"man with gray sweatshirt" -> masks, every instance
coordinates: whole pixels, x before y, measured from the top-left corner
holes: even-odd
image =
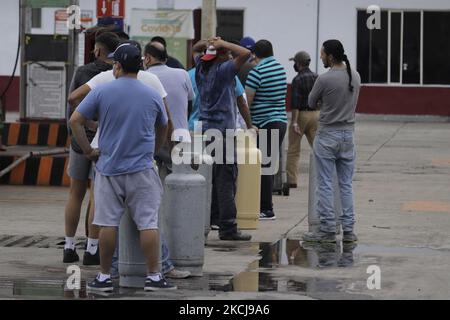
[[[318,131],[313,146],[316,169],[316,189],[317,209],[320,220],[320,227],[318,233],[308,233],[303,236],[303,241],[318,242],[336,242],[336,224],[334,208],[332,180],[334,169],[337,173],[340,189],[342,212],[343,243],[358,241],[354,231],[354,211],[352,181],[355,164],[354,135],[355,113],[360,87],[360,76],[356,71],[351,69],[349,62],[341,42],[337,40],[327,40],[323,45],[321,52],[321,58],[325,68],[331,68],[328,72],[319,76],[309,96],[309,105],[316,105],[318,101],[322,101],[321,106]]]

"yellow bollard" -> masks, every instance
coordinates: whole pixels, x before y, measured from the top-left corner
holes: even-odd
[[[245,131],[241,130],[237,132],[236,140],[237,142],[237,152],[238,172],[236,197],[237,217],[237,224],[239,229],[257,229],[259,224],[260,202],[261,172],[261,153],[257,146],[257,137],[255,132],[251,131]]]

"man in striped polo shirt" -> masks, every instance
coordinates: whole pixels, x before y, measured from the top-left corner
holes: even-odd
[[[287,82],[286,73],[283,67],[274,57],[272,44],[266,40],[260,40],[255,44],[254,51],[257,65],[251,70],[246,81],[246,92],[251,113],[252,123],[260,129],[265,129],[267,133],[266,142],[260,138],[264,131],[260,131],[258,142],[258,146],[263,152],[263,174],[261,178],[261,206],[260,220],[272,220],[276,218],[273,210],[272,195],[274,179],[273,174],[266,174],[264,168],[270,168],[272,161],[278,161],[280,148],[285,135],[287,126],[286,103]],[[272,155],[271,136],[278,133],[278,145],[274,146]],[[269,157],[270,161],[264,161],[265,156]]]

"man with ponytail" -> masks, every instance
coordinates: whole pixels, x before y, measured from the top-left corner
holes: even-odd
[[[335,169],[337,173],[341,197],[342,211],[341,221],[343,230],[343,242],[356,242],[357,238],[354,232],[354,211],[352,181],[355,164],[354,135],[355,113],[360,87],[360,75],[352,69],[341,42],[337,40],[329,40],[324,42],[321,51],[321,59],[325,68],[331,68],[328,72],[319,76],[309,96],[309,105],[316,105],[321,100],[321,109],[317,134],[313,144],[317,188],[316,192],[317,206],[316,206],[320,220],[320,228],[318,232],[305,234],[303,238],[305,241],[336,242],[336,224],[333,195],[334,196],[332,179]]]

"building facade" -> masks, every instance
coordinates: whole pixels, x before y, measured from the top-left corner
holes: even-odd
[[[320,73],[326,72],[319,58],[321,45],[325,40],[334,38],[342,41],[352,66],[360,72],[363,84],[357,111],[361,113],[387,114],[428,115],[450,116],[450,62],[447,58],[450,54],[450,42],[447,37],[450,30],[450,2],[446,0],[379,0],[375,2],[381,8],[379,29],[369,29],[366,22],[372,15],[367,13],[367,8],[374,3],[370,0],[283,0],[276,2],[269,0],[217,0],[218,16],[218,34],[228,38],[236,38],[249,35],[255,39],[269,39],[273,44],[276,57],[285,68],[290,82],[295,75],[290,57],[300,50],[308,51],[312,57],[311,69]],[[0,48],[0,91],[4,88],[11,75],[16,57],[19,27],[19,0],[3,0],[0,12],[0,24],[4,31]],[[34,23],[32,33],[54,33],[54,8],[45,8],[33,14]],[[2,101],[8,110],[19,111],[19,66],[14,76],[13,84]],[[158,0],[126,0],[124,25],[128,25],[132,8],[156,9]],[[195,13],[201,6],[202,0],[174,0],[174,8],[192,10],[195,18]],[[80,0],[81,9],[93,12],[95,25],[96,0]]]

